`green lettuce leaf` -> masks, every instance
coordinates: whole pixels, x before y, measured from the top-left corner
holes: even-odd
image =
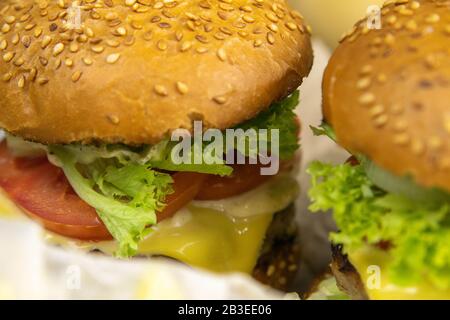
[[[228,176],[232,174],[233,168],[225,164],[222,155],[217,155],[209,162],[210,164],[205,163],[204,153],[199,151],[195,144],[191,144],[190,153],[186,156],[191,159],[190,163],[184,163],[178,164],[173,162],[171,154],[178,143],[166,140],[151,148],[152,154],[147,153],[146,160],[153,168],[170,171],[179,171],[194,172],[224,176]],[[202,163],[196,164],[193,160],[196,153],[203,159]],[[155,150],[159,150],[156,153]]]
[[[367,176],[362,165],[355,166],[344,164],[336,166],[315,162],[307,169],[312,178],[312,187],[309,192],[312,203],[310,207],[312,212],[332,210],[339,232],[331,234],[331,240],[336,243],[344,245],[344,249],[347,253],[366,245],[376,245],[383,241],[388,241],[391,246],[390,251],[392,260],[387,271],[392,281],[399,285],[407,286],[416,284],[426,280],[439,289],[450,289],[450,248],[448,244],[450,240],[450,204],[446,202],[418,202],[404,196],[385,192],[376,186]]]
[[[327,136],[331,139],[336,142],[337,140],[337,138],[333,128],[328,124],[325,122],[324,122],[318,127],[310,126],[310,128],[315,136]]]
[[[295,91],[292,95],[280,102],[272,104],[268,109],[249,121],[243,123],[236,127],[244,130],[251,129],[279,129],[279,157],[282,159],[290,159],[298,149],[300,147],[298,137],[298,127],[296,121],[296,115],[294,111],[299,102],[299,91]],[[269,144],[270,142],[270,133],[269,135]]]
[[[114,238],[118,241],[119,249],[115,254],[120,257],[128,257],[136,254],[139,242],[151,231],[150,226],[157,223],[156,211],[163,208],[165,196],[172,191],[171,187],[172,179],[168,174],[159,173],[143,165],[132,163],[123,166],[119,161],[109,161],[97,162],[88,166],[84,166],[80,169],[75,161],[76,157],[66,148],[53,146],[49,150],[59,163],[75,192],[87,203],[96,209],[99,216]]]

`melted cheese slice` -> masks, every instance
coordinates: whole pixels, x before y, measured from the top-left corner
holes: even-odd
[[[391,262],[391,258],[388,252],[370,247],[365,247],[354,252],[349,255],[350,262],[353,264],[359,273],[365,286],[370,299],[379,300],[438,300],[442,299],[446,300],[450,299],[450,291],[446,291],[440,290],[425,282],[412,286],[404,287],[393,284],[386,273]],[[375,274],[373,265],[380,271],[378,275]],[[376,278],[379,274],[379,283]]]
[[[173,258],[192,266],[204,268],[212,271],[223,272],[239,271],[251,273],[257,261],[267,230],[275,213],[285,208],[293,202],[298,192],[298,185],[292,177],[286,174],[274,178],[256,189],[242,195],[224,200],[211,202],[204,202],[194,201],[171,218],[163,221],[154,227],[152,232],[145,240],[140,243],[139,255],[160,255]],[[114,253],[116,246],[115,241],[103,242],[82,242],[46,232],[46,238],[50,241],[63,246],[79,248],[85,250],[98,249],[106,253]],[[0,208],[6,208],[0,211],[0,216],[10,216],[13,211],[17,217],[19,212],[9,200],[0,195]]]

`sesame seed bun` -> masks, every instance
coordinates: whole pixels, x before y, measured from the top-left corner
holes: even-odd
[[[309,33],[300,14],[289,9],[284,0],[224,0],[220,1],[198,0],[91,0],[87,1],[5,0],[0,4],[0,121],[0,127],[18,136],[43,143],[62,143],[99,141],[108,143],[119,142],[130,144],[156,143],[176,128],[191,128],[193,120],[203,120],[206,128],[225,129],[253,117],[274,102],[285,97],[298,87],[312,66],[312,53]],[[76,26],[76,10],[71,5],[76,2],[81,5],[81,26]]]
[[[367,156],[380,166],[399,176],[411,175],[419,185],[438,187],[450,192],[450,46],[450,0],[431,0],[413,1],[403,0],[401,1],[388,1],[381,10],[382,29],[378,30],[368,30],[366,20],[361,20],[343,40],[333,55],[325,73],[323,85],[324,100],[323,105],[326,121],[334,128],[339,143],[352,153],[361,153]]]

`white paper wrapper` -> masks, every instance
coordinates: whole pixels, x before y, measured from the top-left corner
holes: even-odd
[[[273,290],[261,285],[248,276],[242,274],[218,275],[194,269],[167,259],[135,259],[128,261],[119,261],[104,256],[60,249],[45,243],[42,238],[41,229],[35,224],[24,219],[23,221],[0,220],[0,298],[13,299],[129,299],[137,298],[150,299],[272,299],[295,298]],[[310,215],[307,211],[308,202],[306,195],[309,179],[305,172],[306,165],[314,159],[339,162],[345,159],[345,154],[326,138],[313,137],[308,125],[319,125],[322,119],[321,112],[321,85],[322,73],[329,56],[328,50],[322,43],[315,41],[315,65],[311,74],[301,88],[301,104],[299,110],[300,117],[303,124],[302,143],[303,161],[299,176],[302,192],[298,201],[302,254],[302,258],[297,284],[300,292],[305,290],[311,278],[326,267],[329,257],[328,230],[334,226],[326,215]]]

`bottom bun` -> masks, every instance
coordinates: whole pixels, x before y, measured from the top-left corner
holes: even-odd
[[[267,232],[265,241],[259,258],[253,273],[253,277],[260,282],[279,290],[286,291],[296,291],[296,288],[292,288],[293,281],[297,273],[298,265],[300,258],[300,250],[298,242],[298,231],[295,219],[295,205],[293,204],[282,211],[275,214],[274,218]]]

